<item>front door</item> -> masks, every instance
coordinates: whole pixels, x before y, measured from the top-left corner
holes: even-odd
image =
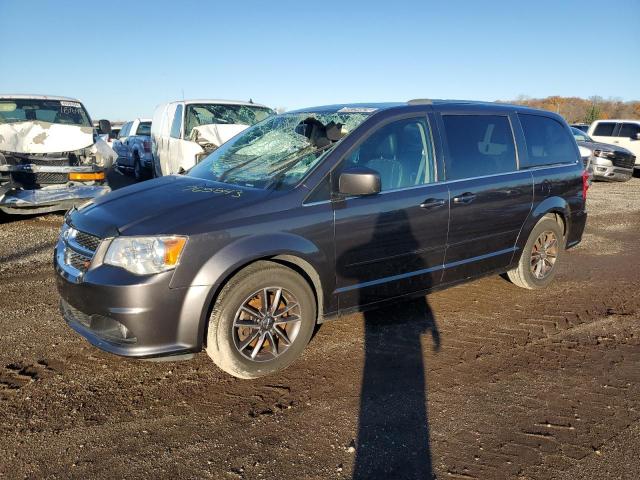
[[[447,235],[449,208],[448,186],[438,183],[430,127],[425,115],[386,122],[361,142],[342,162],[336,172],[351,166],[365,166],[377,171],[381,178],[382,190],[379,194],[345,199],[334,203],[336,268],[336,291],[341,310],[369,304],[390,298],[425,290],[440,283]]]
[[[449,231],[443,279],[444,283],[454,282],[508,266],[512,260],[518,235],[532,207],[533,193],[532,177],[530,171],[518,171],[514,136],[509,115],[500,112],[442,114],[440,123],[446,140],[445,160],[446,176],[451,198]]]
[[[638,134],[640,134],[640,123],[623,122],[621,125],[617,133],[616,143],[620,146],[632,152],[636,158],[635,163],[636,165],[640,166],[640,139],[638,139]]]

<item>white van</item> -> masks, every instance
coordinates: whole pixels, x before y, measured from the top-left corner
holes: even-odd
[[[175,174],[190,168],[222,144],[243,130],[275,114],[273,110],[265,106],[251,102],[246,102],[219,100],[184,100],[161,104],[156,108],[152,121],[151,135],[154,172],[155,176]]]
[[[640,120],[599,120],[592,123],[588,131],[588,135],[596,141],[619,146],[631,151],[635,157],[635,166],[636,172],[640,167]]]

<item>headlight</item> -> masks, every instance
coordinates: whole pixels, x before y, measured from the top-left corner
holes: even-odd
[[[610,151],[594,150],[594,155],[603,158],[611,159],[615,158],[616,154],[615,152]]]
[[[160,237],[116,237],[109,246],[103,263],[123,268],[135,274],[142,275],[157,273],[173,269],[178,263],[187,238],[179,236],[164,236]]]

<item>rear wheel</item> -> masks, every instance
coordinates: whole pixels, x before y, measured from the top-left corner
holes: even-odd
[[[144,180],[146,175],[142,166],[141,163],[139,156],[137,152],[134,152],[134,159],[133,172],[135,180],[139,182],[140,181]]]
[[[314,295],[306,280],[292,270],[273,262],[259,261],[240,271],[223,288],[212,311],[207,332],[207,353],[223,371],[240,378],[258,378],[286,368],[299,356],[311,338],[316,324],[316,304]]]
[[[553,218],[544,217],[533,229],[523,250],[517,267],[507,272],[507,276],[511,282],[523,288],[532,289],[542,288],[549,284],[555,276],[557,268],[557,263],[564,249],[564,240],[562,228]]]

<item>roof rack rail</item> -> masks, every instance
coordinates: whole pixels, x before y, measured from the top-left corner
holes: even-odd
[[[429,105],[433,103],[433,100],[431,99],[412,99],[407,101],[407,104],[412,105]]]

